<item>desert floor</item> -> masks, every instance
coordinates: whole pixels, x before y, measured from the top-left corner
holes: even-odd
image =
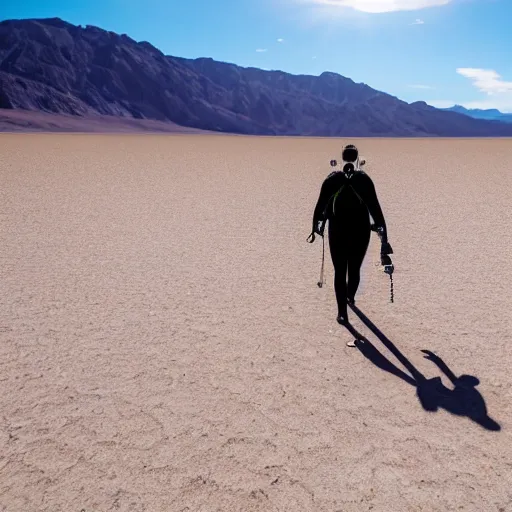
[[[318,288],[322,242],[306,243],[321,183],[346,140],[174,135],[5,134],[0,136],[0,241],[1,245],[0,374],[0,511],[12,512],[202,511],[291,512],[512,511],[512,299],[512,140],[356,140],[376,188],[388,225],[394,265],[394,303],[390,303],[389,278],[377,267],[379,244],[373,233],[356,303],[416,369],[415,381],[387,347],[349,310],[350,319],[371,341],[350,349],[351,334],[337,324],[331,260],[326,246],[326,286]],[[472,389],[465,377],[455,386],[422,350],[432,350],[457,375],[477,376],[481,384]],[[416,392],[421,381],[423,390],[438,411],[426,411]],[[484,401],[491,419],[480,418]]]

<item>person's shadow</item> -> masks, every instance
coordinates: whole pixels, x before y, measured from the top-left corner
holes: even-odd
[[[500,431],[502,427],[495,421],[489,417],[484,399],[480,393],[475,388],[481,382],[474,376],[466,375],[456,376],[439,356],[428,350],[422,350],[426,358],[434,363],[446,376],[453,383],[454,389],[450,389],[444,385],[440,377],[427,379],[369,319],[354,305],[350,306],[361,320],[383,343],[397,358],[411,374],[409,375],[398,368],[381,353],[368,339],[363,336],[356,342],[356,346],[365,357],[378,367],[398,377],[417,388],[417,395],[422,406],[425,410],[434,412],[442,408],[455,415],[466,416],[487,430]]]

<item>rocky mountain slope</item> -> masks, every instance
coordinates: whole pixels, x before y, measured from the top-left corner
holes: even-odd
[[[0,23],[0,109],[22,109],[79,116],[104,115],[173,122],[183,126],[223,132],[270,135],[359,136],[512,136],[512,126],[501,122],[474,119],[458,113],[439,110],[420,102],[411,104],[334,73],[326,72],[319,76],[293,75],[279,71],[266,71],[254,68],[246,68],[205,58],[193,60],[167,56],[147,42],[137,42],[126,35],[121,35],[91,26],[75,26],[57,18],[33,20],[9,20]]]

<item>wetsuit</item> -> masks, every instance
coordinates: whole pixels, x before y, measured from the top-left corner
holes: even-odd
[[[372,179],[365,173],[359,169],[350,174],[339,171],[333,172],[324,180],[314,212],[313,219],[313,232],[322,235],[326,221],[329,220],[329,241],[331,256],[335,273],[334,284],[339,316],[347,320],[347,300],[353,301],[360,282],[360,269],[368,247],[371,233],[370,214],[376,227],[382,228],[382,242],[387,244],[387,228]]]

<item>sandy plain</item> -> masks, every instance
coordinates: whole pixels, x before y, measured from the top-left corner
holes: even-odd
[[[290,512],[512,511],[512,313],[512,141],[440,139],[365,140],[166,135],[0,134],[0,241],[1,245],[0,346],[0,511],[9,512],[201,511]],[[379,245],[374,234],[364,265],[357,303],[417,372],[413,376],[350,310],[350,318],[370,343],[349,349],[350,334],[337,324],[328,246],[325,288],[318,288],[322,243],[306,244],[321,183],[330,171],[329,159],[338,157],[342,143],[356,142],[367,161],[388,225],[394,264],[394,304],[389,301],[389,278],[376,267]],[[433,351],[456,376],[477,376],[480,385],[465,377],[455,386],[422,350]],[[427,412],[417,394],[422,375],[430,385],[425,388],[439,409]],[[489,419],[475,418],[484,401]]]

